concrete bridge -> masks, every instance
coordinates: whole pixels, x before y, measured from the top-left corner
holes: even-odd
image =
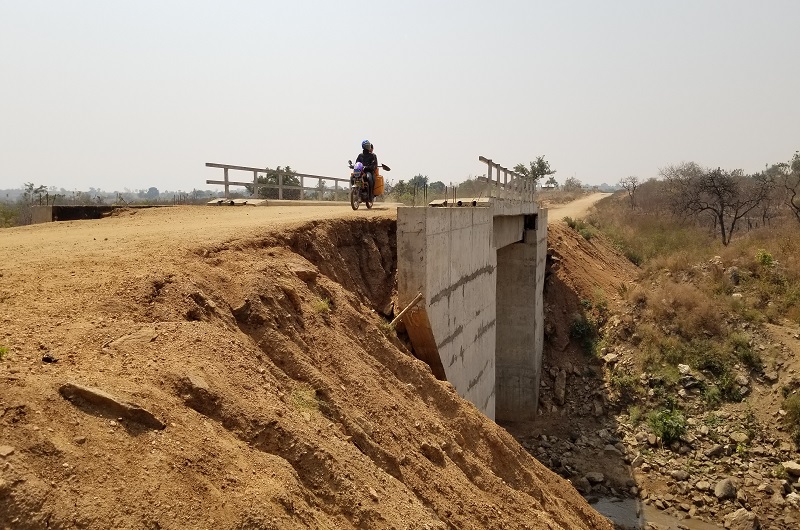
[[[486,198],[442,201],[428,207],[400,207],[397,214],[398,292],[401,308],[411,302],[418,293],[423,293],[423,301],[402,317],[417,356],[429,364],[437,378],[451,382],[460,394],[490,418],[497,420],[533,419],[537,409],[543,342],[543,287],[547,245],[547,214],[535,204],[533,184],[489,160],[481,158],[489,167]]]

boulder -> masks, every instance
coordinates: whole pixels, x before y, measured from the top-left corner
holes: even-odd
[[[114,418],[121,417],[132,421],[151,429],[162,430],[167,426],[151,413],[138,405],[124,401],[102,390],[73,383],[66,383],[59,388],[59,394],[79,408]]]
[[[736,498],[736,487],[732,479],[730,477],[719,481],[716,485],[714,489],[714,493],[718,500],[721,501],[728,499],[732,499]]]
[[[761,527],[760,522],[756,515],[744,508],[741,508],[736,511],[725,516],[724,520],[725,528],[731,530],[759,530]]]
[[[588,482],[592,484],[596,484],[601,483],[606,479],[603,474],[599,472],[590,472],[586,473],[585,477]]]
[[[794,461],[788,461],[781,463],[783,467],[790,476],[796,477],[800,477],[800,464]]]

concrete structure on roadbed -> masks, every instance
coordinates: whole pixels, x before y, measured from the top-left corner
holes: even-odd
[[[536,415],[543,345],[543,288],[547,246],[547,212],[532,201],[518,201],[493,198],[470,202],[464,206],[399,208],[397,217],[398,293],[401,308],[420,292],[424,300],[402,318],[416,354],[429,364],[437,377],[450,382],[461,395],[492,419],[501,420],[531,419]]]

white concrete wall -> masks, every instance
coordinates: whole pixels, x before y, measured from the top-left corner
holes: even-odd
[[[517,395],[525,399],[517,409],[530,410],[534,414],[537,401],[543,339],[542,289],[546,255],[546,213],[533,204],[494,203],[487,207],[435,208],[398,208],[398,295],[400,306],[405,306],[421,291],[424,300],[404,318],[416,355],[428,363],[437,377],[448,380],[460,394],[490,418],[495,419],[497,378],[498,317],[505,318],[506,332],[499,344],[508,369],[503,376],[505,385],[515,384],[523,391]],[[515,248],[503,256],[510,259],[508,288],[499,293],[504,300],[497,301],[498,248],[510,246]],[[539,214],[539,230],[525,230],[525,215]]]
[[[412,317],[416,323],[407,326],[416,350],[430,348],[424,342],[432,340],[446,378],[461,395],[473,403],[490,418],[494,419],[495,358],[495,284],[496,254],[492,246],[493,222],[491,208],[460,208],[398,208],[398,292],[401,305],[409,301],[420,291],[424,296],[424,305]],[[430,331],[416,329],[425,316],[429,322]]]

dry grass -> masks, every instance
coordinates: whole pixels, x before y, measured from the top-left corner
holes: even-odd
[[[754,373],[763,372],[764,364],[760,352],[752,347],[752,337],[742,331],[741,323],[782,322],[784,318],[800,324],[800,226],[792,219],[776,221],[775,226],[751,231],[739,230],[728,246],[721,245],[718,235],[706,227],[684,222],[669,215],[662,206],[632,211],[624,194],[619,194],[598,204],[588,221],[611,240],[632,261],[642,268],[639,286],[619,290],[632,309],[637,322],[636,331],[630,340],[640,353],[635,367],[651,374],[656,395],[665,399],[678,388],[678,364],[685,364],[710,376],[702,389],[706,405],[713,408],[724,401],[738,401],[742,398],[735,380],[738,366]],[[628,383],[625,377],[613,382],[621,391]]]

